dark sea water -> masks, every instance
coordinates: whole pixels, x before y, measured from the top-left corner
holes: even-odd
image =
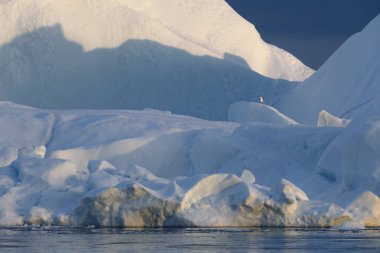
[[[317,230],[293,229],[244,229],[240,228],[232,229],[207,229],[203,228],[179,229],[106,229],[82,228],[35,227],[24,227],[20,228],[0,228],[0,252],[293,252],[380,252],[380,230],[365,230],[345,231],[321,229]]]

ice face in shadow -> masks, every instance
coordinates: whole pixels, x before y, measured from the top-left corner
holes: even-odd
[[[380,33],[378,32],[380,28],[380,14],[360,32],[354,35],[345,42],[322,66],[317,72],[295,89],[284,99],[279,108],[283,112],[301,123],[316,124],[320,111],[325,110],[340,118],[349,118],[347,119],[359,118],[364,114],[379,114],[378,105],[380,90],[380,59]]]
[[[241,65],[232,63],[228,60],[207,56],[196,56],[185,51],[149,40],[130,39],[116,48],[104,49],[96,49],[86,52],[81,45],[66,39],[60,25],[38,29],[14,39],[0,48],[0,66],[1,70],[0,85],[0,99],[7,100],[42,108],[68,109],[73,108],[112,109],[124,108],[133,109],[151,108],[170,111],[174,113],[195,116],[208,119],[225,119],[230,104],[239,100],[252,100],[263,94],[268,103],[273,103],[283,94],[296,84],[283,80],[277,80],[265,77]],[[233,59],[240,59],[236,55]]]

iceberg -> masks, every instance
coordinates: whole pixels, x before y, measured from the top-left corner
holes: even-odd
[[[221,226],[328,227],[353,228],[380,227],[380,123],[377,94],[379,79],[378,62],[379,16],[361,32],[350,39],[315,73],[309,78],[313,71],[288,53],[263,42],[255,28],[238,15],[223,0],[173,1],[167,6],[152,0],[72,1],[35,0],[0,1],[1,44],[0,51],[0,99],[13,101],[0,103],[0,226],[47,225],[112,227]]]

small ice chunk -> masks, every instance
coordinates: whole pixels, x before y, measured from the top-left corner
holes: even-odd
[[[35,206],[33,206],[30,211],[30,213],[29,222],[33,224],[45,225],[49,225],[54,224],[53,215],[53,214],[44,208]]]
[[[142,167],[135,165],[131,165],[129,166],[128,166],[122,170],[122,175],[130,178],[133,180],[138,180],[142,179],[147,180],[154,180],[158,178],[150,171]]]
[[[18,157],[25,157],[40,158],[44,158],[46,153],[46,147],[42,145],[43,146],[31,146],[23,147],[18,149]]]
[[[238,184],[242,181],[240,178],[235,175],[229,174],[214,174],[207,176],[202,179],[195,184],[192,188],[187,191],[182,201],[181,205],[181,209],[185,210],[191,207],[197,203],[200,203],[202,199],[207,198],[211,196],[216,196],[220,193],[229,188]]]
[[[247,169],[245,169],[242,173],[240,177],[245,183],[250,184],[254,184],[256,179],[255,177],[251,171]]]
[[[107,188],[114,187],[124,180],[126,179],[119,175],[118,174],[110,173],[106,170],[101,170],[95,172],[91,174],[88,180],[89,187],[92,189],[103,188]]]
[[[107,161],[101,160],[90,160],[88,163],[88,170],[92,173],[99,171],[106,170],[117,170],[114,165],[113,165]]]
[[[356,221],[347,221],[342,224],[342,225],[338,227],[340,231],[341,230],[354,231],[366,228],[362,225],[362,224]]]
[[[346,127],[351,121],[351,120],[340,118],[333,115],[324,110],[322,110],[319,115],[318,120],[318,124],[317,122],[318,127]]]
[[[288,203],[288,204],[292,204],[301,201],[308,201],[309,199],[306,193],[289,181],[285,179],[281,179],[280,183],[273,187],[270,193],[275,200]]]
[[[346,207],[345,212],[352,216],[353,220],[359,222],[364,226],[369,227],[376,227],[380,226],[380,201],[379,197],[370,191],[367,191],[362,194],[350,204]]]

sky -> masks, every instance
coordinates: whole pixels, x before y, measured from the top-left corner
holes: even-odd
[[[328,58],[347,38],[363,29],[376,15],[380,14],[380,0],[226,0],[239,14],[253,24],[266,42],[273,44],[293,54],[305,64],[315,69],[321,66]]]

